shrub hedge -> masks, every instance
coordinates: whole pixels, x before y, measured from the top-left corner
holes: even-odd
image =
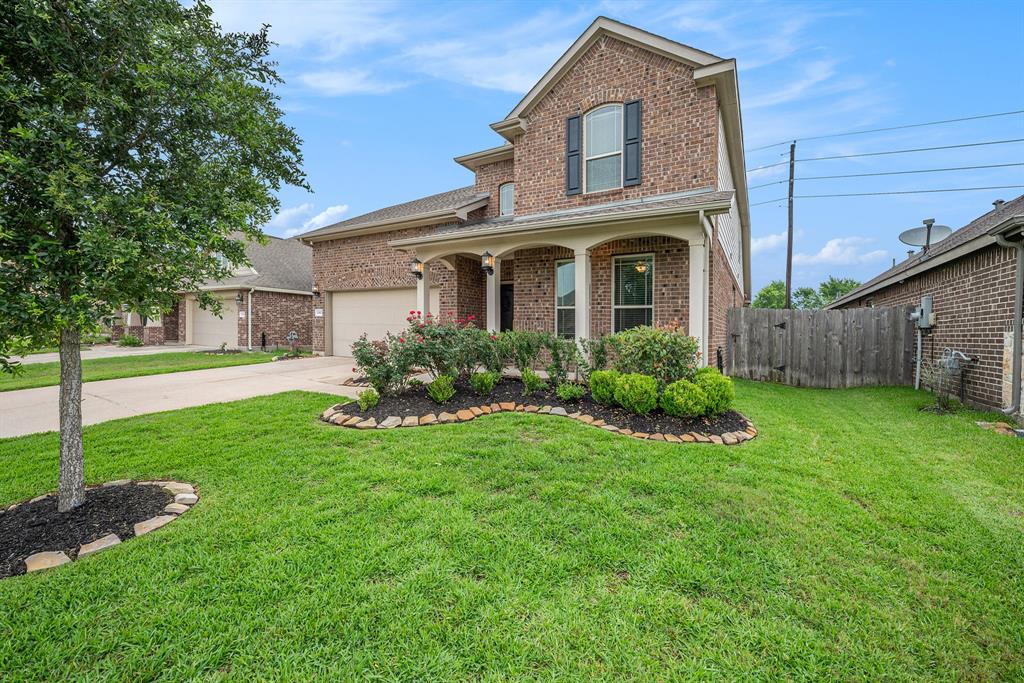
[[[622,374],[618,379],[615,386],[615,401],[625,409],[637,414],[646,415],[657,407],[659,394],[656,380],[652,376],[636,373]]]

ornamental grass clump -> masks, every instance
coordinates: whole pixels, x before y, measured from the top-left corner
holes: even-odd
[[[442,404],[448,401],[455,395],[456,391],[454,385],[455,378],[450,375],[441,375],[428,384],[427,389],[428,394],[437,404]]]
[[[728,411],[732,406],[735,399],[735,392],[732,380],[728,377],[722,375],[716,368],[710,367],[701,368],[696,374],[693,382],[705,392],[707,401],[705,414],[712,417],[720,415]]]
[[[590,375],[590,390],[594,400],[606,406],[610,406],[615,404],[615,389],[620,375],[617,371],[609,370],[595,370]]]
[[[655,326],[640,326],[612,335],[608,341],[615,353],[613,368],[622,373],[637,373],[654,377],[659,389],[681,379],[692,379],[697,369],[700,357],[699,345],[696,339],[684,333],[678,324]]]
[[[708,404],[708,398],[706,392],[696,383],[686,380],[677,380],[666,387],[660,399],[660,406],[666,414],[676,417],[694,417],[703,415],[707,412]]]
[[[632,373],[619,376],[615,388],[615,400],[620,406],[629,411],[641,415],[646,415],[656,408],[658,404],[658,385],[653,377],[637,373]]]

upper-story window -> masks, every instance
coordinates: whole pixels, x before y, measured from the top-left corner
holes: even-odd
[[[593,110],[585,115],[584,132],[585,166],[585,192],[594,192],[622,187],[623,110],[621,104],[608,104]]]
[[[509,216],[514,214],[514,183],[504,183],[499,188],[499,208],[501,216]]]

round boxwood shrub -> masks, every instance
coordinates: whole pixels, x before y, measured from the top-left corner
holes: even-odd
[[[628,411],[638,414],[645,415],[658,406],[658,387],[657,382],[653,377],[637,373],[621,375],[617,380],[614,396],[617,403]]]
[[[729,377],[724,376],[714,367],[705,367],[698,371],[694,378],[694,383],[705,392],[707,400],[706,414],[710,416],[717,416],[727,411],[731,408],[735,398],[735,393],[732,381]]]
[[[591,394],[596,402],[606,405],[613,405],[615,402],[615,391],[618,380],[620,376],[618,372],[607,370],[599,370],[591,372],[590,379],[590,386]]]
[[[695,383],[687,380],[679,380],[668,385],[665,390],[660,400],[661,408],[666,414],[677,417],[690,417],[703,415],[707,412],[708,402],[707,392]]]

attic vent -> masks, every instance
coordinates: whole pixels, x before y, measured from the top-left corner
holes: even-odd
[[[1005,200],[1001,199],[996,200],[992,202],[994,208],[998,210],[1000,208],[1005,204]]]

